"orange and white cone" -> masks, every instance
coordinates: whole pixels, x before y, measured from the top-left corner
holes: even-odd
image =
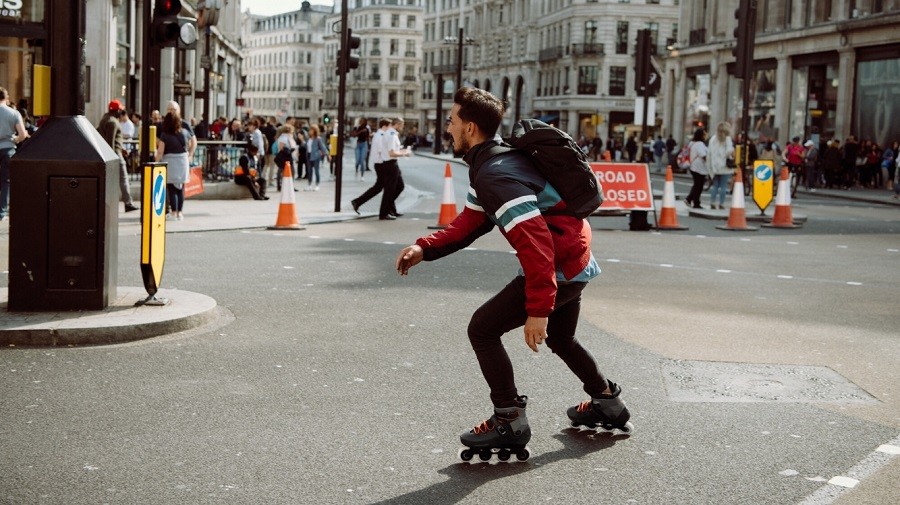
[[[296,208],[296,199],[293,184],[293,180],[290,162],[285,162],[283,174],[281,197],[278,214],[275,225],[268,227],[268,229],[287,230],[304,230],[305,228],[300,225],[297,215]]]
[[[445,177],[442,201],[439,215],[437,225],[427,227],[430,229],[443,229],[453,221],[457,216],[456,200],[455,195],[450,164],[447,163],[445,169]]]
[[[790,187],[790,177],[789,168],[782,168],[777,190],[775,211],[772,221],[761,226],[776,228],[798,228],[799,226],[794,224],[793,220],[791,204]]]
[[[673,173],[671,166],[667,166],[662,203],[662,207],[659,220],[658,229],[663,230],[687,230],[688,227],[679,225],[675,208],[675,195]]]
[[[747,226],[745,210],[745,204],[742,174],[739,167],[736,173],[735,180],[732,191],[732,204],[727,222],[725,226],[717,226],[717,229],[736,231],[758,231],[758,227],[751,227]]]

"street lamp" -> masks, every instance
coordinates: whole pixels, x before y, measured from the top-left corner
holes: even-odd
[[[457,51],[456,74],[455,87],[458,89],[462,87],[463,45],[477,45],[474,39],[464,37],[464,28],[460,27],[458,31],[458,37],[445,37],[443,43],[449,45],[457,45]],[[433,150],[434,154],[439,154],[441,149],[442,141],[441,124],[443,120],[443,110],[442,103],[444,82],[441,74],[437,74],[437,98],[436,103],[437,109],[435,129],[435,137]]]

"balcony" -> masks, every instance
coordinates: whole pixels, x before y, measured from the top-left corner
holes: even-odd
[[[313,88],[310,86],[293,86],[289,89],[292,91],[305,92],[312,92]]]
[[[451,64],[449,65],[436,65],[432,67],[431,73],[435,75],[442,74],[442,75],[451,74],[455,74],[457,70],[457,64]]]
[[[379,107],[378,106],[378,102],[376,101],[369,101],[368,103],[368,107],[373,108]]]
[[[561,45],[556,47],[550,48],[540,50],[538,58],[539,62],[543,62],[554,61],[562,58],[564,53],[564,49]]]
[[[597,84],[579,84],[577,88],[577,95],[596,95],[597,91]]]
[[[414,51],[406,51],[405,53],[405,57],[412,58],[416,57],[416,52]]]
[[[381,75],[379,74],[372,74],[368,76],[368,80],[375,80],[380,81],[381,79]]]
[[[379,56],[381,55],[381,51],[377,49],[375,49],[370,52],[371,57],[372,56]]]
[[[417,76],[409,75],[405,75],[403,78],[404,81],[415,82],[417,78],[415,77]]]
[[[601,56],[605,55],[604,46],[602,43],[577,43],[572,45],[572,54],[575,56]]]

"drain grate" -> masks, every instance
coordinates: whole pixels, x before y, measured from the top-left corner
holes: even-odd
[[[672,401],[687,402],[805,402],[866,403],[878,403],[875,398],[830,368],[811,366],[731,363],[677,360],[667,360],[662,363],[663,375],[669,397]]]

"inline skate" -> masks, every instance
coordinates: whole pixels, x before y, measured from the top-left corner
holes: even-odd
[[[573,427],[584,426],[588,428],[594,428],[599,427],[607,431],[618,430],[625,434],[631,434],[634,429],[633,424],[629,422],[630,414],[624,403],[619,397],[622,389],[615,383],[608,381],[611,394],[585,401],[578,405],[568,408],[567,414],[571,421]]]
[[[459,456],[462,461],[471,461],[476,453],[481,461],[489,461],[494,454],[502,461],[508,461],[513,453],[519,461],[526,461],[530,456],[530,450],[526,445],[531,437],[531,432],[525,412],[527,401],[527,396],[518,396],[516,400],[516,406],[507,408],[495,408],[494,413],[490,418],[460,436],[461,443],[467,447],[459,450]]]

